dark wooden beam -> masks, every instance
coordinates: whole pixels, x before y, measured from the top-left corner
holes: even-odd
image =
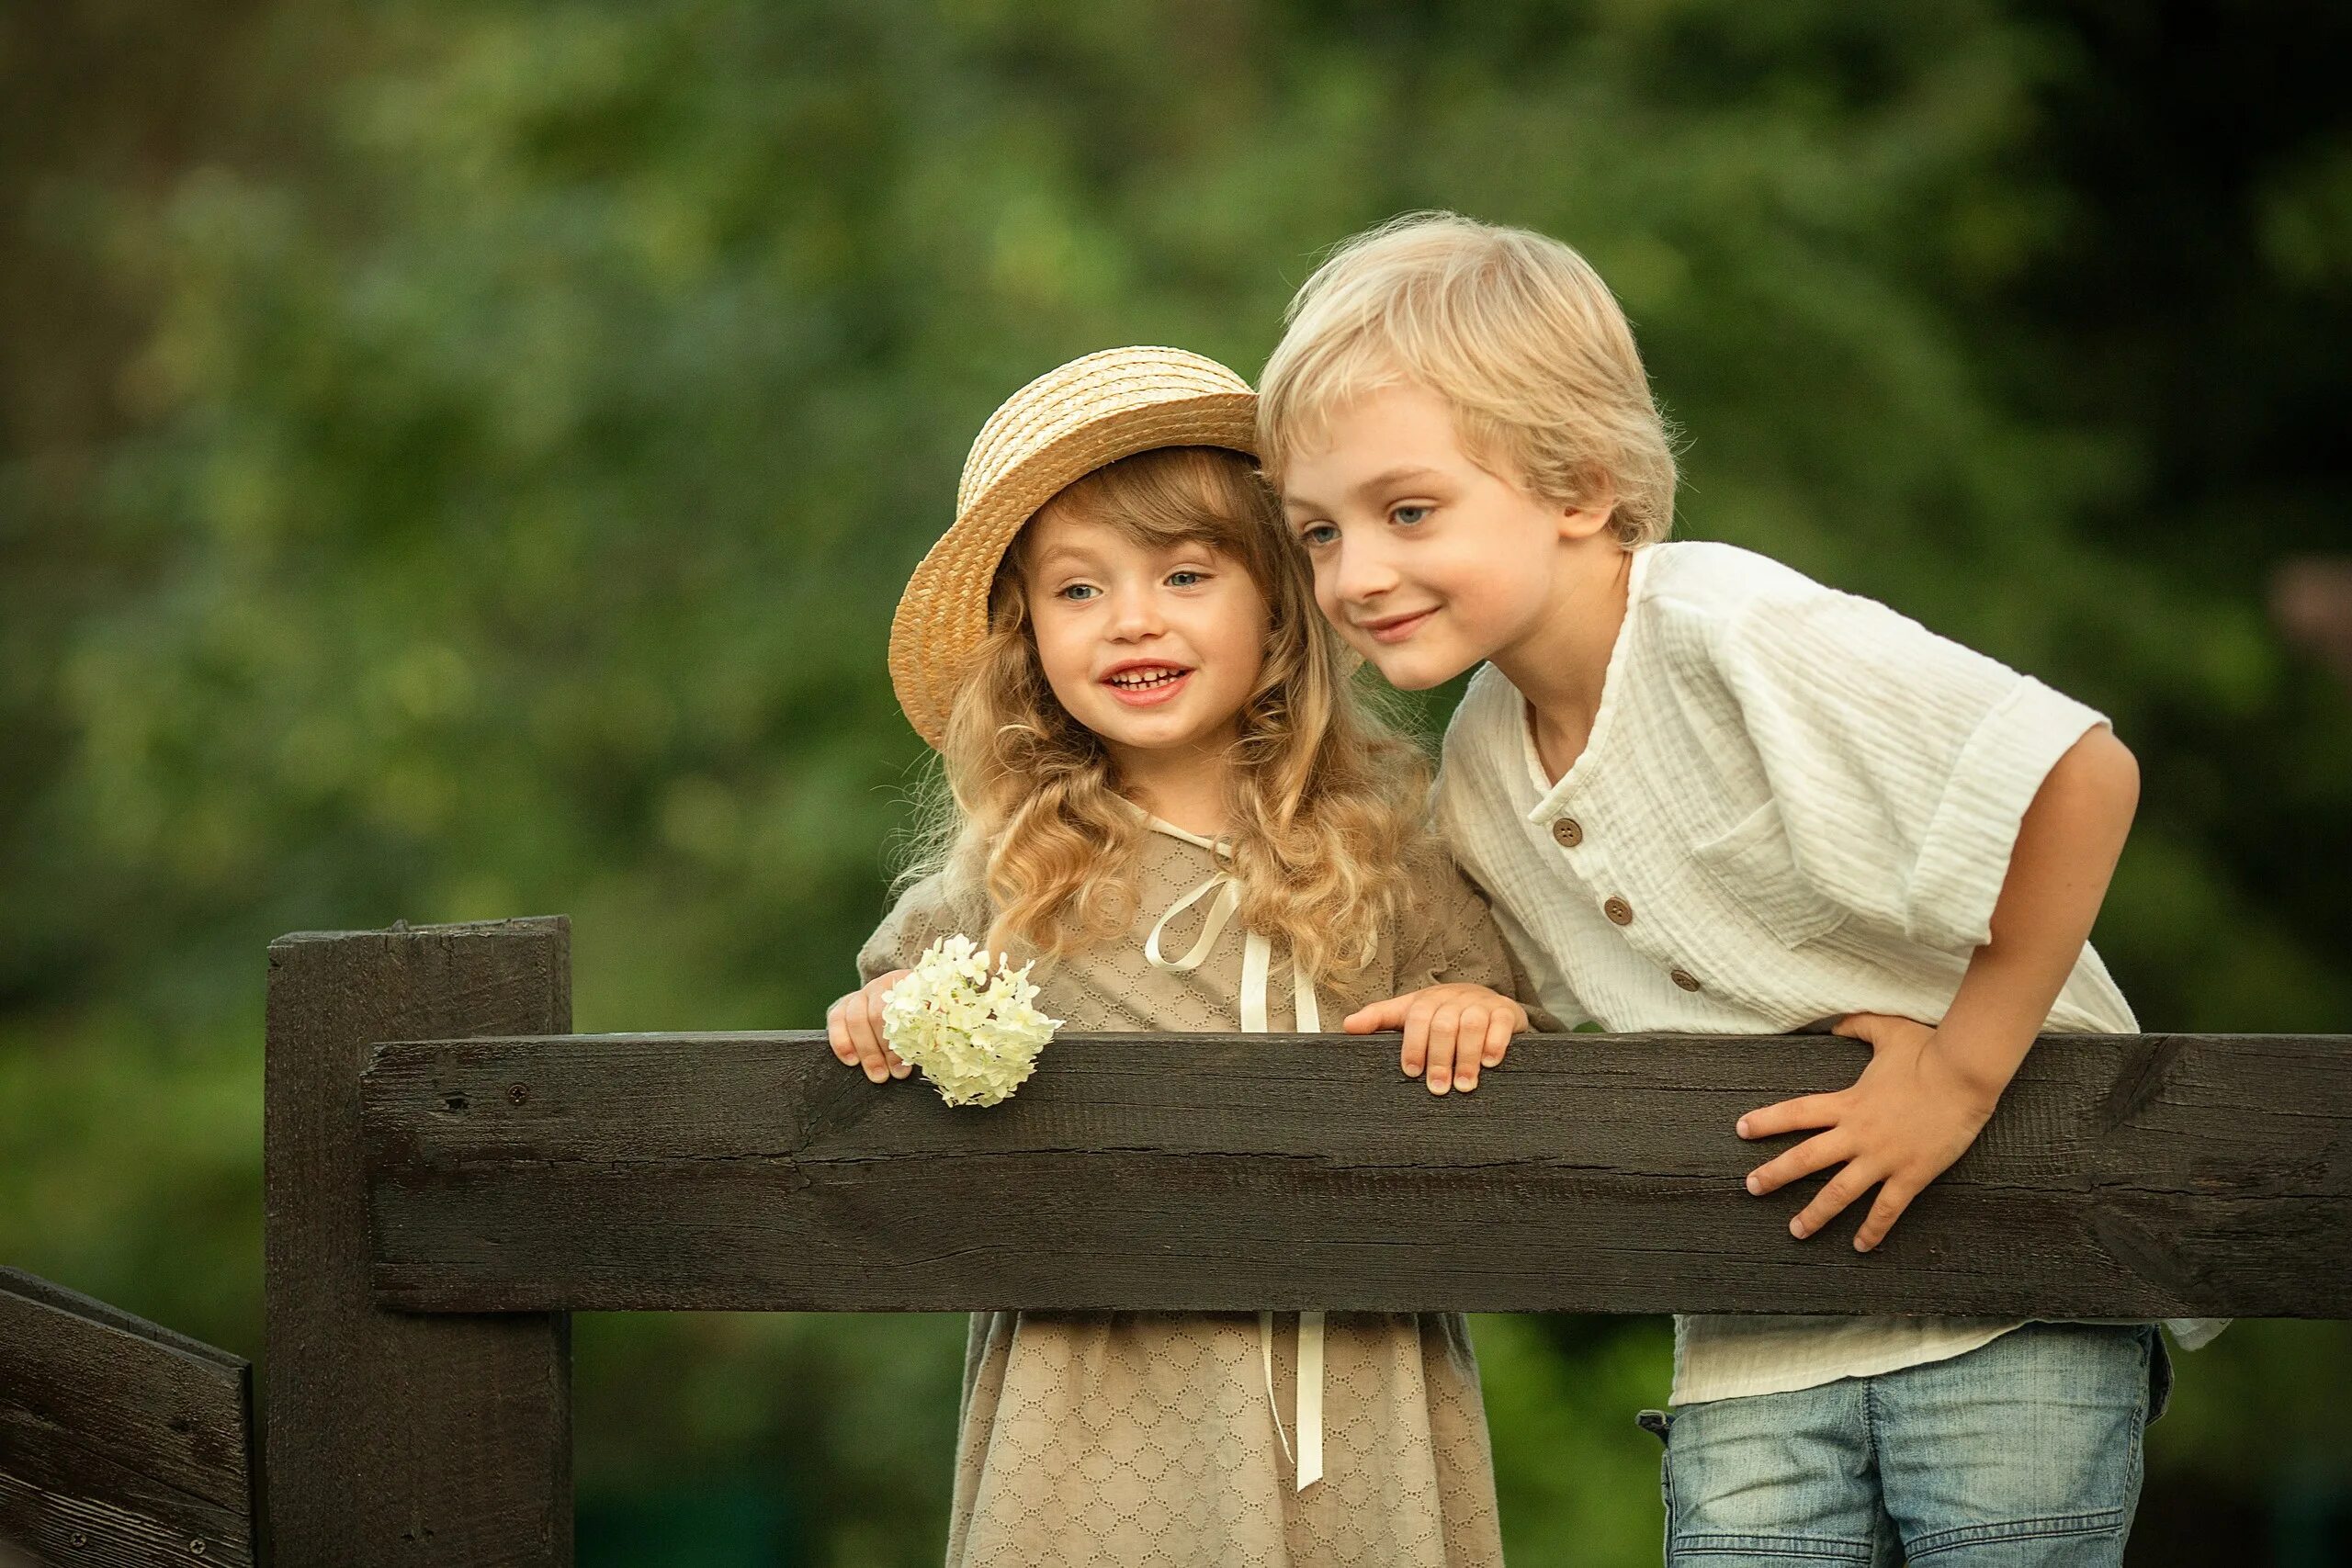
[[[558,918],[357,933],[285,936],[269,948],[265,1151],[266,1349],[264,1391],[267,1542],[277,1568],[368,1568],[430,1563],[438,1568],[567,1568],[571,1561],[569,1323],[561,1314],[426,1319],[381,1310],[372,1300],[357,1084],[375,1042],[411,1035],[559,1034],[570,1028],[569,922]]]
[[[2051,1037],[2037,1047],[1984,1135],[1870,1256],[1849,1245],[1861,1211],[1802,1244],[1784,1230],[1804,1192],[1750,1198],[1740,1181],[1770,1151],[1735,1137],[1739,1113],[1787,1096],[1845,1087],[1865,1061],[1862,1046],[1829,1036],[1754,1039],[1573,1036],[1523,1039],[1473,1095],[1435,1098],[1395,1070],[1393,1037],[1071,1036],[1050,1046],[1034,1080],[1001,1108],[949,1110],[918,1079],[875,1088],[801,1034],[601,1037],[394,1043],[379,1048],[362,1085],[378,1300],[417,1312],[694,1309],[1257,1308],[2352,1316],[2352,1054],[2337,1036]]]
[[[239,1359],[13,1269],[0,1268],[0,1566],[107,1564],[108,1568],[181,1568],[191,1562],[248,1568],[255,1562],[251,1369]]]

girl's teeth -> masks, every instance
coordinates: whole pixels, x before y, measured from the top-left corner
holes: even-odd
[[[1145,689],[1167,683],[1179,677],[1183,671],[1168,670],[1144,675],[1121,674],[1111,677],[1112,683],[1129,689]]]

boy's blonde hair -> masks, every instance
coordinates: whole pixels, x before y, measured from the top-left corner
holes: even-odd
[[[1427,760],[1356,691],[1346,653],[1314,604],[1309,583],[1252,460],[1238,452],[1194,446],[1154,449],[1099,468],[1061,491],[1038,512],[1102,522],[1147,547],[1199,540],[1238,562],[1259,586],[1271,614],[1261,671],[1240,713],[1227,799],[1232,866],[1242,890],[1238,914],[1245,929],[1284,941],[1301,970],[1321,980],[1361,970],[1396,918],[1408,864],[1430,851],[1423,818],[1429,775]],[[906,878],[943,870],[955,888],[984,891],[996,909],[991,948],[1024,943],[1041,955],[1058,955],[1122,936],[1136,915],[1135,895],[1145,833],[1102,740],[1062,708],[1045,678],[1031,629],[1023,571],[1033,520],[1004,554],[989,595],[989,631],[955,702],[941,748],[947,798],[934,799]]]
[[[1418,383],[1452,406],[1459,439],[1474,459],[1549,500],[1579,505],[1614,500],[1611,528],[1627,548],[1666,538],[1671,528],[1676,468],[1670,432],[1651,394],[1628,320],[1598,274],[1569,245],[1529,231],[1485,224],[1447,211],[1403,215],[1340,244],[1301,288],[1286,312],[1286,330],[1261,376],[1258,426],[1264,469],[1278,486],[1286,458],[1317,437],[1331,412],[1383,386]]]

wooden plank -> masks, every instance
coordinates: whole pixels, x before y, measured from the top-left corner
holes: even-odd
[[[0,1267],[0,1564],[104,1564],[107,1568],[182,1568],[191,1563],[249,1568],[255,1557],[251,1371],[243,1360],[21,1271]]]
[[[1849,1247],[1860,1209],[1810,1242],[1785,1233],[1800,1195],[1747,1196],[1741,1180],[1772,1148],[1736,1138],[1738,1114],[1779,1099],[1849,1084],[1866,1053],[1844,1039],[1523,1038],[1474,1095],[1435,1098],[1395,1070],[1394,1041],[1285,1036],[1072,1036],[1051,1045],[1036,1077],[1001,1108],[949,1110],[918,1079],[876,1088],[834,1061],[815,1033],[409,1043],[382,1046],[363,1082],[379,1300],[417,1312],[677,1309],[1259,1308],[2352,1316],[2352,1055],[2336,1036],[2052,1037],[2037,1047],[1984,1135],[1870,1256]]]
[[[560,1315],[424,1319],[381,1310],[371,1298],[357,1081],[375,1042],[416,1035],[560,1034],[570,1028],[569,922],[557,918],[357,933],[302,933],[281,938],[269,948],[265,1152],[266,1342],[264,1391],[267,1544],[279,1568],[371,1568],[390,1564],[565,1566],[571,1562],[569,1322]]]

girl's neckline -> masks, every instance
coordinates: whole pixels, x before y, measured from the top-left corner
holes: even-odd
[[[1230,856],[1230,847],[1227,840],[1203,836],[1160,818],[1121,795],[1121,801],[1140,818],[1148,829],[1179,840],[1220,856]]]
[[[1224,840],[1204,837],[1136,807],[1141,812],[1148,828],[1218,854],[1230,853]]]
[[[1519,729],[1524,762],[1538,796],[1546,803],[1570,790],[1587,771],[1587,763],[1604,745],[1624,686],[1624,670],[1642,599],[1643,579],[1658,545],[1654,543],[1633,549],[1628,576],[1625,608],[1604,670],[1600,701],[1583,748],[1555,781],[1547,774],[1535,739],[1535,716],[1531,702],[1514,687],[1518,698]]]

